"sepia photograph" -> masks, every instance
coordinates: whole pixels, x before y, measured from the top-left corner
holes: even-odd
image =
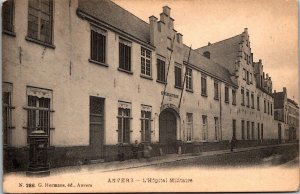
[[[293,0],[2,0],[2,34],[1,38],[2,50],[2,119],[3,193],[64,193],[115,192],[286,192],[299,191],[299,110],[298,75],[298,1]]]

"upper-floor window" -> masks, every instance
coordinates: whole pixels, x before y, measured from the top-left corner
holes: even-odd
[[[157,81],[162,82],[166,82],[165,75],[165,60],[162,58],[157,58]]]
[[[121,38],[119,40],[119,69],[131,72],[131,42],[125,40]]]
[[[249,92],[250,91],[246,91],[246,97],[247,103],[247,107],[250,107]]]
[[[253,82],[252,77],[252,73],[250,73],[250,79],[249,77],[250,81],[250,84],[254,83]]]
[[[229,103],[229,88],[226,84],[225,89],[225,102],[228,103]]]
[[[205,76],[201,76],[201,95],[206,96],[207,96],[207,81]]]
[[[187,67],[186,68],[186,89],[192,91],[193,90],[192,83],[192,69]]]
[[[172,39],[168,37],[167,40],[167,47],[168,49],[172,49],[173,48],[172,45]]]
[[[247,75],[246,71],[247,73],[246,69],[243,68],[243,79],[246,80]]]
[[[9,32],[13,33],[14,31],[14,0],[8,0],[3,3],[2,12],[2,22],[3,31],[5,32]]]
[[[219,94],[218,83],[216,80],[214,83],[214,99],[217,100],[219,99]]]
[[[91,29],[91,60],[102,63],[105,63],[106,61],[106,33],[105,31],[92,26]]]
[[[141,74],[144,75],[151,77],[151,51],[148,50],[142,47],[141,50]]]
[[[181,65],[176,63],[175,66],[175,87],[182,88],[182,67]]]
[[[45,43],[50,44],[52,43],[53,35],[53,29],[52,31],[53,23],[53,1],[51,0],[29,0],[28,19],[28,37],[42,42]]]
[[[267,103],[267,113],[270,114],[270,110],[269,101]]]
[[[246,75],[246,79],[248,85],[249,83],[249,72],[247,70]]]
[[[264,98],[264,113],[266,113],[266,100]]]
[[[257,109],[259,112],[260,108],[260,99],[258,95],[257,97]]]
[[[232,104],[235,105],[236,105],[236,90],[234,89],[232,89]]]
[[[244,106],[245,104],[244,90],[245,89],[241,88],[241,105]]]
[[[251,93],[251,108],[255,109],[254,108],[254,93]]]
[[[270,107],[271,105],[271,111],[270,112],[272,116],[273,114],[273,107],[271,102]]]
[[[192,137],[193,125],[193,114],[191,113],[186,113],[186,141],[192,141]]]

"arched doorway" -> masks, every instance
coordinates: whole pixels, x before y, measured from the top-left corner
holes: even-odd
[[[177,124],[177,118],[174,111],[171,109],[165,109],[160,113],[159,120],[159,141],[163,146],[163,152],[168,154],[172,153],[176,153],[177,149],[176,148],[176,144]]]

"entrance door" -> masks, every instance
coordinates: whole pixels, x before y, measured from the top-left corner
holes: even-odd
[[[171,153],[176,153],[176,132],[177,128],[176,123],[176,117],[173,112],[168,110],[165,110],[160,114],[159,119],[159,139],[160,143],[164,144],[165,146],[163,151],[166,153],[170,154]]]
[[[93,155],[94,158],[102,158],[103,156],[103,152],[104,132],[104,99],[102,98],[90,96],[90,145]]]

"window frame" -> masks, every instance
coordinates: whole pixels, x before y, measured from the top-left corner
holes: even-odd
[[[142,77],[152,78],[152,51],[141,46],[141,72],[140,72]],[[147,74],[147,61],[149,61],[149,74]],[[149,55],[149,57],[147,57],[147,52]],[[144,68],[143,67],[143,60],[144,62]],[[143,56],[143,52],[144,50],[144,54]],[[144,74],[143,71],[143,69],[144,70]]]
[[[225,94],[224,94],[225,96],[224,101],[225,99],[225,103],[229,103],[229,86],[227,85],[225,85],[225,91],[224,89]]]
[[[207,97],[208,96],[207,91],[207,76],[201,75],[201,95]]]
[[[131,142],[132,122],[131,124],[132,116],[132,110],[131,103],[120,101],[119,100],[117,119],[117,130],[116,130],[118,134],[118,143],[121,144],[130,144]],[[126,114],[126,110],[129,110],[129,114],[127,116]],[[127,124],[129,125],[129,128],[127,130],[126,125]],[[120,122],[121,119],[121,126],[119,126]],[[125,122],[126,119],[127,123]],[[128,136],[128,140],[127,138]]]
[[[175,88],[183,89],[181,88],[183,88],[182,83],[182,65],[178,63],[175,63],[174,70],[175,84]],[[180,75],[177,75],[177,71],[175,70],[180,70]],[[180,85],[177,84],[181,83],[180,84]],[[179,81],[178,79],[179,77]]]
[[[90,43],[90,55],[89,62],[95,63],[101,65],[108,67],[107,60],[107,31],[93,25],[91,25]],[[102,47],[102,49],[104,53],[104,57],[103,55],[104,61],[100,61],[96,59],[93,58],[93,45],[94,45],[93,41],[93,37],[92,33],[94,32],[98,35],[103,36],[105,40],[104,41],[104,50]],[[98,37],[97,38],[98,40]]]
[[[202,115],[202,139],[203,141],[207,141],[208,139],[208,128],[207,115]]]
[[[232,105],[236,105],[236,89],[232,89]]]
[[[193,138],[193,113],[191,113],[187,112],[186,115],[186,142],[192,142]]]
[[[8,35],[15,36],[16,36],[15,31],[15,4],[14,0],[10,0],[3,2],[2,7],[2,32]],[[7,7],[8,6],[10,7],[6,9],[10,10],[9,11],[9,20],[10,20],[9,24],[11,28],[12,29],[7,29],[5,25],[5,22],[4,22],[6,18],[4,18],[4,13],[5,3]]]
[[[186,87],[186,91],[192,92],[193,90],[193,73],[192,68],[191,68],[187,66],[186,67],[186,76],[185,74],[186,78],[186,84],[185,82],[186,86],[184,87]]]
[[[151,142],[152,124],[151,122],[153,121],[152,118],[152,106],[142,105],[141,112],[141,119],[140,117],[141,123],[141,128],[140,133],[141,131],[141,142]],[[148,127],[146,131],[146,128],[146,122],[148,122]],[[147,117],[147,113],[149,114],[150,117]],[[149,139],[146,138],[148,137]]]
[[[219,85],[218,81],[214,81],[214,100],[219,100]]]
[[[157,77],[156,81],[159,83],[167,84],[166,83],[166,59],[164,57],[160,57],[158,56],[156,61],[157,71]],[[161,77],[163,74],[163,80],[161,79],[162,77]],[[163,70],[163,72],[160,71]]]
[[[41,33],[40,27],[41,23],[40,21],[41,19],[41,11],[42,13],[41,2],[44,0],[38,0],[39,4],[39,7],[37,11],[38,13],[38,24],[37,38],[30,36],[29,29],[29,24],[30,6],[30,1],[28,1],[27,26],[27,34],[25,38],[25,40],[42,45],[42,46],[46,46],[46,47],[55,49],[54,40],[54,4],[54,0],[49,0],[50,6],[51,6],[50,15],[49,17],[51,22],[50,28],[51,28],[49,32],[51,41],[47,42],[40,39]]]
[[[245,91],[243,87],[241,89],[241,99],[242,97],[241,104],[243,106],[245,106]]]

